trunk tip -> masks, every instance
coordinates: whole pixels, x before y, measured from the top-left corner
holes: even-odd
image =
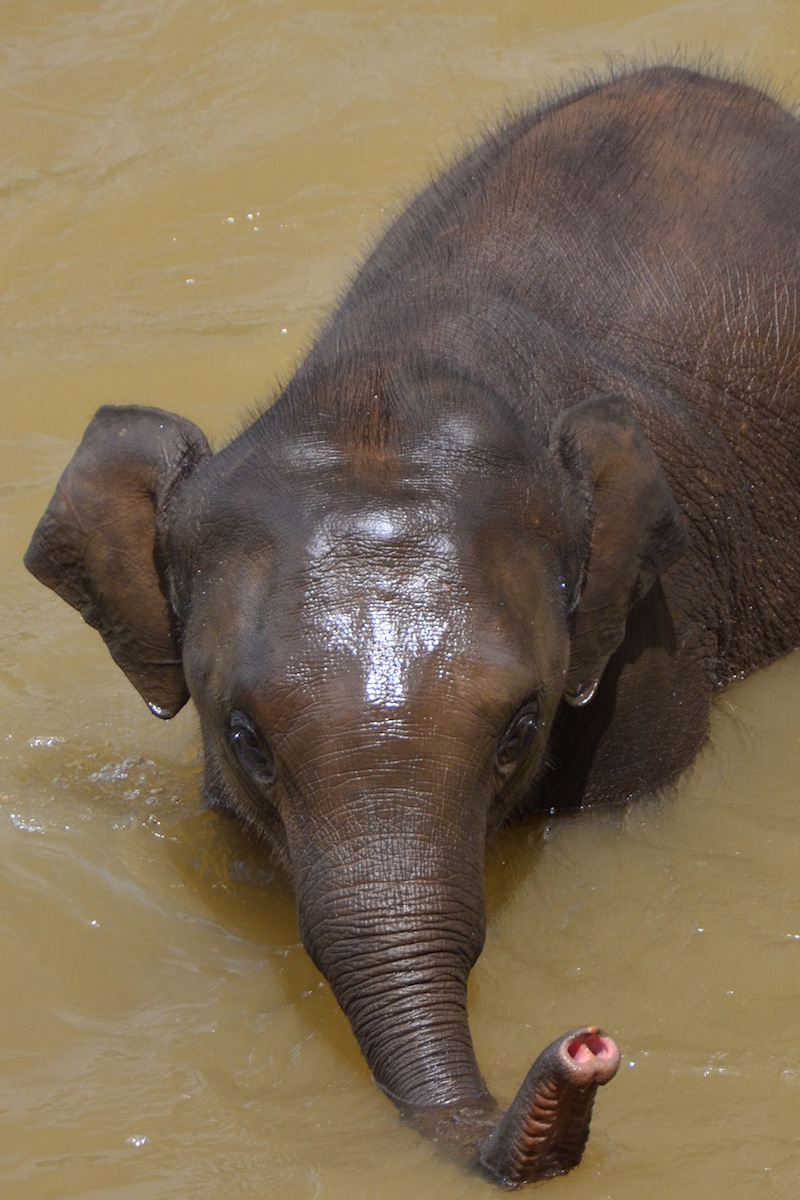
[[[620,1063],[620,1051],[615,1041],[595,1025],[574,1028],[557,1039],[541,1053],[531,1068],[511,1105],[479,1148],[479,1162],[497,1182],[513,1187],[566,1173],[580,1162],[587,1140],[596,1090],[614,1078]]]
[[[559,1055],[563,1057],[565,1069],[572,1071],[575,1082],[580,1078],[586,1080],[586,1085],[603,1086],[613,1078],[620,1066],[620,1051],[615,1041],[596,1026],[584,1026],[570,1032],[557,1041]]]

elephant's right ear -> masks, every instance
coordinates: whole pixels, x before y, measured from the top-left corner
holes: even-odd
[[[48,507],[36,529],[24,559],[28,570],[80,612],[86,622],[100,631],[112,655],[156,715],[165,719],[176,715],[189,696],[183,671],[176,617],[169,606],[159,561],[157,522],[178,484],[211,452],[204,434],[190,421],[155,408],[105,406],[95,414],[80,445],[64,471]]]
[[[584,490],[586,510],[592,521],[591,539],[583,591],[573,618],[570,661],[564,696],[571,705],[582,705],[592,698],[610,656],[624,640],[628,614],[633,604],[647,593],[658,576],[683,554],[689,542],[682,516],[658,460],[625,396],[609,394],[592,397],[564,410],[553,432],[556,449],[569,472]]]

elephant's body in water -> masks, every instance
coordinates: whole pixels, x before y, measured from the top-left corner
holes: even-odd
[[[291,382],[268,410],[216,455],[189,421],[146,407],[101,409],[62,479],[25,559],[32,571],[84,614],[156,714],[169,718],[192,696],[202,721],[207,795],[263,837],[292,873],[303,941],[345,1009],[374,1076],[409,1120],[508,1182],[564,1171],[581,1157],[594,1090],[616,1070],[617,1047],[590,1026],[552,1046],[502,1122],[475,1063],[466,1015],[466,978],[484,942],[483,859],[486,834],[518,812],[544,807],[620,801],[661,786],[689,763],[703,741],[713,689],[800,644],[800,329],[800,126],[758,90],[664,66],[594,85],[522,116],[485,140],[411,204],[379,242]]]

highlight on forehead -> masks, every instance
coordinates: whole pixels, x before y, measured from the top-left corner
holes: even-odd
[[[323,523],[309,543],[309,593],[313,598],[305,614],[313,641],[324,650],[353,656],[362,672],[364,696],[368,703],[390,708],[405,704],[426,657],[447,642],[449,654],[467,650],[471,640],[466,592],[455,546],[448,534],[439,530],[422,531],[400,507],[388,506],[357,514],[346,522]],[[393,547],[403,553],[403,571],[398,573]]]

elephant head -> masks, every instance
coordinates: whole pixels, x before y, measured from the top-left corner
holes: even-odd
[[[548,737],[558,705],[589,703],[609,657],[623,640],[628,610],[682,549],[682,524],[663,474],[626,399],[596,395],[552,415],[544,434],[527,431],[510,408],[464,380],[364,385],[356,373],[295,388],[216,456],[193,424],[155,409],[107,407],[97,412],[34,536],[25,563],[99,629],[116,660],[157,715],[170,718],[191,694],[202,721],[207,793],[270,843],[294,878],[301,938],[344,1008],[375,1079],[411,1122],[505,1182],[517,1183],[564,1171],[580,1159],[595,1089],[617,1070],[617,1047],[592,1027],[573,1032],[545,1051],[502,1120],[476,1065],[466,1013],[466,979],[484,941],[483,861],[485,837],[533,788],[546,766]]]

